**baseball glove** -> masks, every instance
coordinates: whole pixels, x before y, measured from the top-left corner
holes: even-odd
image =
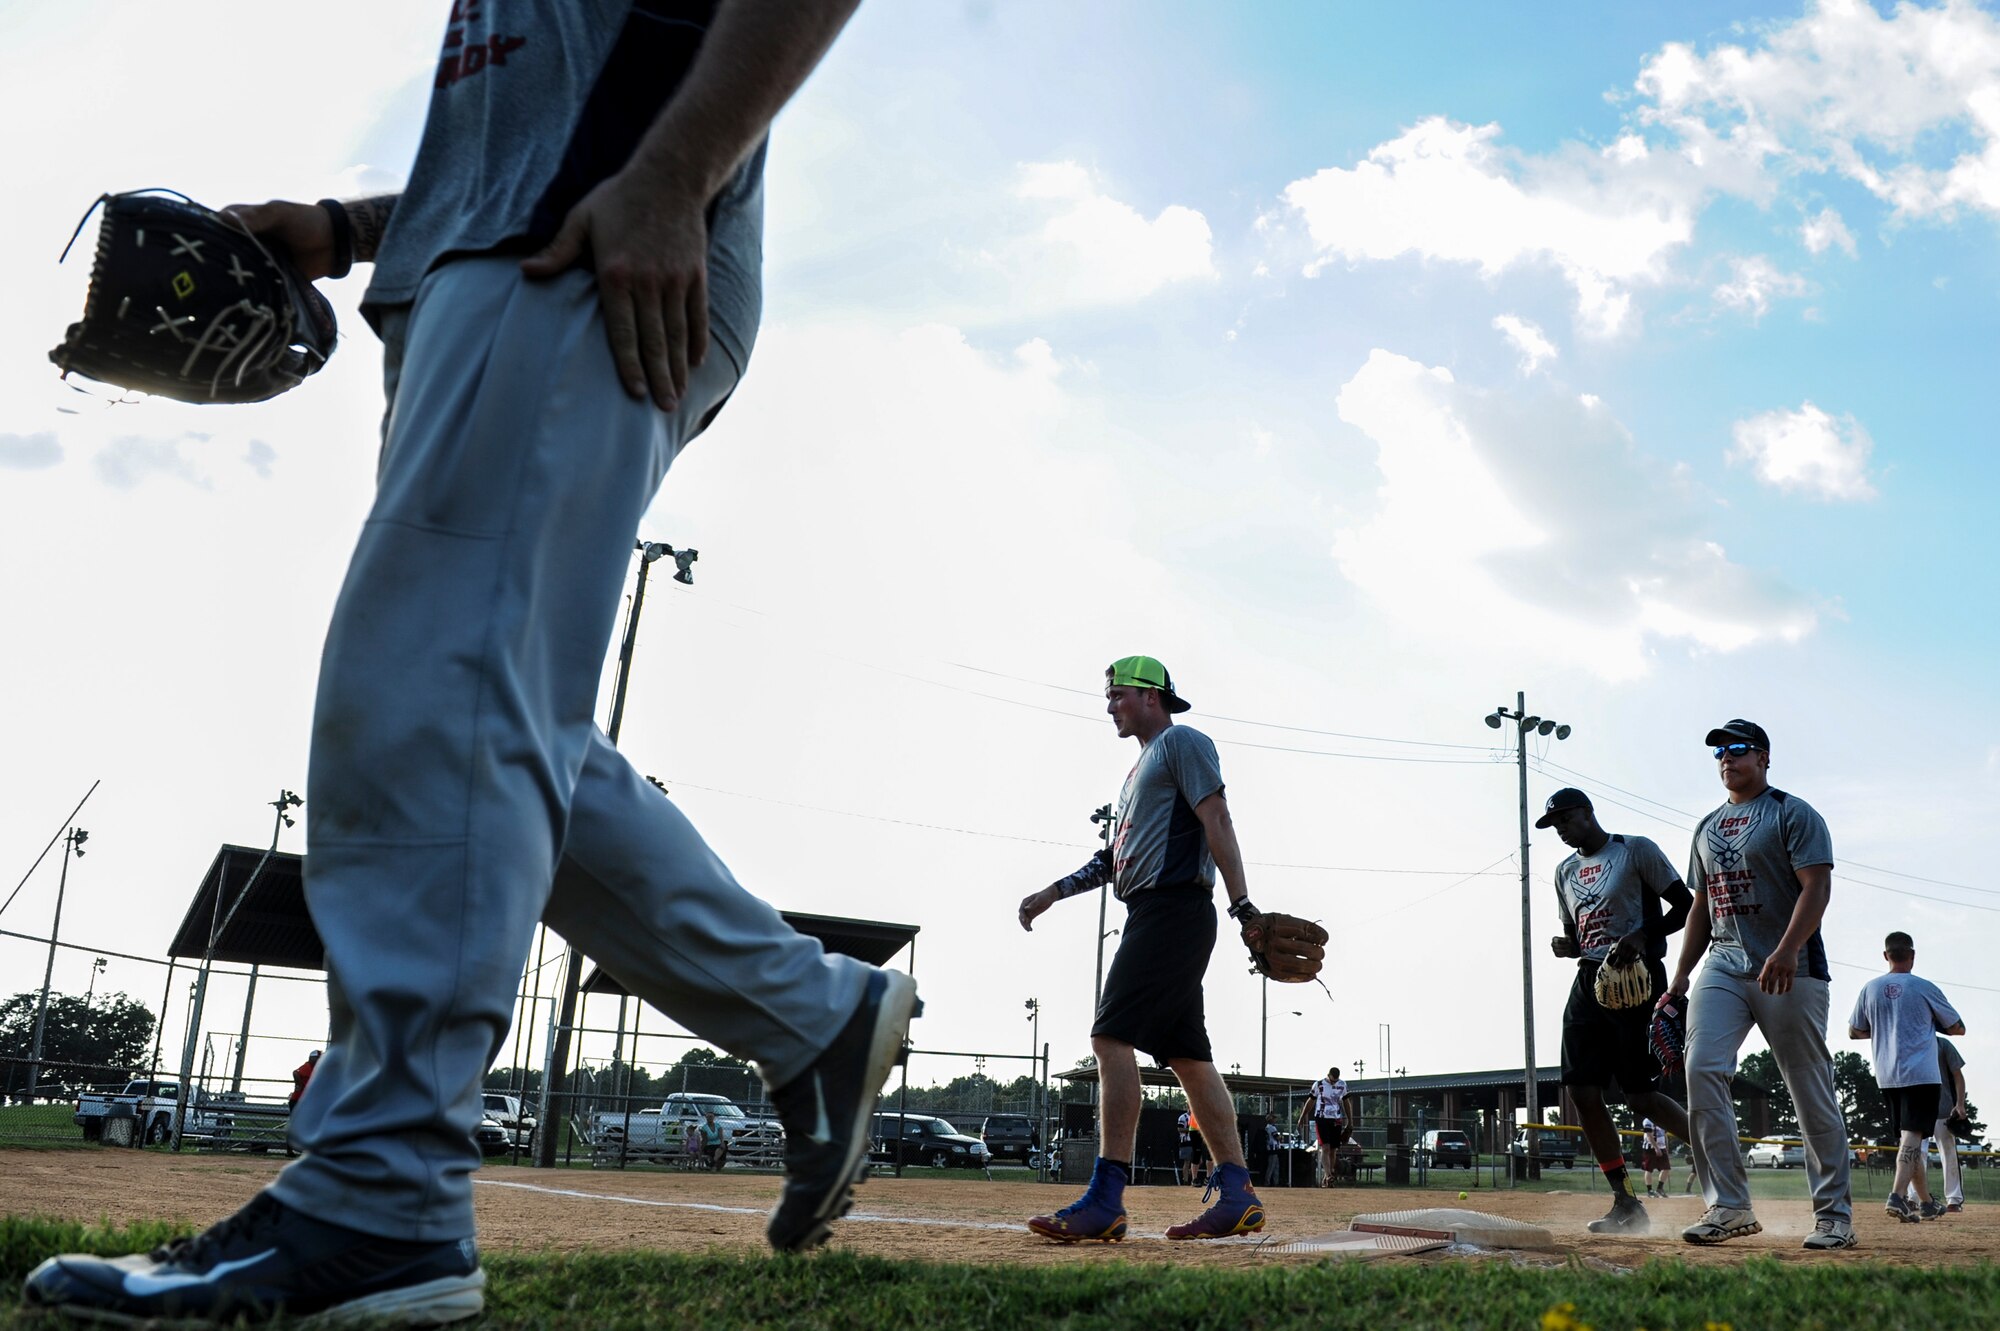
[[[1594,994],[1599,1005],[1609,1010],[1622,1010],[1639,1006],[1652,998],[1652,977],[1643,959],[1635,959],[1621,966],[1614,966],[1608,960],[1600,966],[1595,977]]]
[[[1316,979],[1322,967],[1329,935],[1326,929],[1312,921],[1280,913],[1267,912],[1253,915],[1241,922],[1241,936],[1251,955],[1254,971],[1267,978],[1286,983],[1300,983]]]
[[[1684,1060],[1685,1041],[1684,998],[1670,998],[1656,1009],[1649,1028],[1649,1046],[1664,1075],[1671,1078],[1681,1070]]]
[[[115,386],[193,403],[244,403],[266,400],[290,389],[321,368],[334,349],[338,329],[330,306],[293,266],[284,252],[261,241],[235,220],[165,190],[101,195],[103,216],[83,315],[49,356],[65,375],[75,373]]]

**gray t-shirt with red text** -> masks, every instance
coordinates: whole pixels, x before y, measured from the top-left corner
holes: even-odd
[[[1657,912],[1657,899],[1682,879],[1656,843],[1643,836],[1613,835],[1595,855],[1571,854],[1556,869],[1555,885],[1564,926],[1576,938],[1584,960],[1603,961],[1620,939],[1643,927]],[[1664,937],[1648,948],[1648,955],[1664,954]]]
[[[1833,863],[1830,832],[1820,815],[1802,800],[1770,787],[1743,805],[1726,803],[1702,819],[1694,833],[1686,885],[1697,894],[1706,890],[1711,922],[1709,963],[1730,974],[1754,978],[1782,940],[1801,892],[1796,870]],[[1798,974],[1824,981],[1831,979],[1821,932],[1816,928],[1796,959]]]

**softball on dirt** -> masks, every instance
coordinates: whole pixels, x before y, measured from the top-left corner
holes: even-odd
[[[1467,1192],[1461,1190],[1458,1195],[1458,1200],[1467,1200],[1468,1196]]]

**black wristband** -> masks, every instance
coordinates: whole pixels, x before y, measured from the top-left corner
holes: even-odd
[[[1245,922],[1259,913],[1247,896],[1229,905],[1226,913],[1232,918],[1240,922]]]
[[[334,279],[344,278],[351,270],[354,260],[354,249],[352,225],[344,205],[336,200],[328,198],[320,200],[318,205],[327,213],[333,229],[333,251],[332,266],[327,276]]]

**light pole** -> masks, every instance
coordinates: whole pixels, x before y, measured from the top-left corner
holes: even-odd
[[[88,840],[88,831],[72,826],[64,836],[65,846],[59,878],[58,897],[52,927],[45,973],[33,1031],[27,1092],[31,1100],[37,1089],[43,1045],[46,1017],[66,883],[67,867],[71,857],[82,858],[82,844]]]
[[[86,1008],[90,1006],[94,996],[94,986],[96,978],[108,967],[108,959],[102,956],[98,956],[93,961],[86,998]]]
[[[1520,843],[1525,1081],[1525,1102],[1528,1124],[1539,1124],[1539,1094],[1534,1035],[1532,980],[1533,952],[1530,909],[1530,823],[1528,814],[1526,740],[1530,732],[1564,741],[1572,732],[1571,726],[1526,713],[1525,692],[1517,692],[1516,708],[1511,712],[1501,706],[1484,718],[1487,727],[1498,730],[1509,720],[1517,726],[1516,746]],[[1531,1171],[1538,1154],[1539,1133],[1528,1133],[1528,1158]]]
[[[1035,1092],[1030,1106],[1038,1124],[1043,1124],[1042,1101],[1043,1087],[1036,1061],[1037,1052],[1040,1048],[1039,1035],[1039,1000],[1030,996],[1024,1004],[1031,1027],[1031,1075],[1035,1075]]]
[[[1101,1001],[1104,965],[1104,943],[1107,936],[1106,927],[1106,916],[1109,886],[1108,882],[1100,885],[1100,914],[1097,936],[1096,969],[1093,1003],[1093,1017]],[[1098,825],[1100,840],[1108,850],[1110,843],[1113,805],[1107,803],[1101,806],[1090,815],[1091,822]]]
[[[620,734],[640,618],[651,565],[663,558],[672,558],[676,565],[674,580],[685,585],[693,585],[692,564],[699,559],[695,549],[676,549],[666,543],[637,540],[634,548],[641,556],[634,595],[620,646],[611,715],[605,733],[615,747]],[[565,948],[561,994],[552,1016],[552,1028],[538,1110],[539,1123],[553,1123],[556,1080],[567,1081],[571,1034],[580,993],[582,955],[572,943]],[[538,1132],[535,1165],[553,1168],[559,1131]]]

